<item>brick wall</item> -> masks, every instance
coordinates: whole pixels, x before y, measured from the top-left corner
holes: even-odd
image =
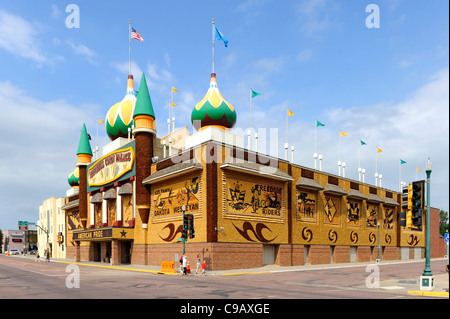
[[[371,260],[371,248],[368,246],[358,246],[356,252],[356,262],[370,262]]]
[[[383,260],[397,260],[401,259],[399,247],[384,247],[382,251],[383,251],[381,258]]]
[[[332,262],[335,263],[346,263],[350,262],[350,246],[334,246],[334,251],[332,257]]]
[[[330,262],[330,246],[326,245],[311,245],[309,249],[307,260],[307,263],[314,264],[329,264]]]

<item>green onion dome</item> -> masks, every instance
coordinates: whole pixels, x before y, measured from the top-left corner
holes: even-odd
[[[128,128],[131,128],[133,121],[133,115],[136,102],[136,97],[134,89],[134,83],[132,75],[128,75],[127,92],[123,100],[113,105],[109,110],[106,116],[105,120],[105,124],[106,130],[108,135],[112,141],[119,137],[128,138]]]
[[[191,122],[197,130],[201,130],[207,127],[211,126],[226,130],[230,129],[235,125],[237,117],[235,109],[230,103],[225,100],[218,89],[216,78],[216,74],[212,72],[211,77],[210,86],[205,96],[194,108],[191,114]],[[194,122],[196,121],[200,121],[200,125]]]
[[[79,169],[78,166],[75,170],[68,175],[68,181],[69,185],[73,187],[75,186],[79,186]]]

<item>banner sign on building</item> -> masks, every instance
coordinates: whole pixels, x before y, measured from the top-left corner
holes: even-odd
[[[107,184],[119,178],[123,175],[132,170],[135,158],[135,155],[132,147],[128,147],[130,148],[121,149],[110,153],[96,161],[88,170],[87,177],[89,186],[98,186]]]

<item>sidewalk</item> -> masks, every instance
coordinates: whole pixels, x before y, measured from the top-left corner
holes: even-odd
[[[431,291],[420,291],[420,274],[415,278],[392,280],[388,280],[380,281],[380,287],[375,289],[408,294],[449,298],[449,277],[448,273],[436,273],[434,276],[434,289]],[[247,269],[241,269],[206,271],[206,276],[234,276],[254,274],[262,274],[286,272],[315,270],[322,269],[361,267],[375,264],[372,262],[360,262],[357,263],[323,264],[317,265],[287,266],[269,265],[257,268]],[[77,263],[72,259],[58,259],[52,258],[51,262],[74,264],[96,267],[144,272],[156,274],[171,275],[182,275],[179,273],[172,273],[162,272],[160,266],[148,265],[121,264],[114,267],[108,263],[87,261],[82,261]],[[413,262],[420,262],[423,260],[397,260],[395,261],[382,261],[379,265],[395,264]],[[29,256],[10,256],[14,258],[20,257],[35,260],[36,256]],[[366,288],[365,284],[355,288]],[[443,258],[438,258],[435,260],[446,260]],[[191,270],[191,276],[200,276],[198,275],[193,275]]]

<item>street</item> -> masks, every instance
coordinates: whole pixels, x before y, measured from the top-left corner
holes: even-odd
[[[233,276],[216,275],[198,276],[163,275],[154,273],[53,262],[35,262],[32,258],[8,257],[1,255],[0,260],[0,299],[78,299],[148,299],[307,299],[388,299],[431,298],[407,294],[390,289],[381,289],[373,286],[375,272],[363,265],[339,268],[321,268],[304,271],[287,271],[258,274],[245,274]],[[416,278],[423,272],[423,262],[406,263],[379,265],[378,279],[381,283],[396,280]],[[443,274],[446,260],[432,260],[433,275]]]

